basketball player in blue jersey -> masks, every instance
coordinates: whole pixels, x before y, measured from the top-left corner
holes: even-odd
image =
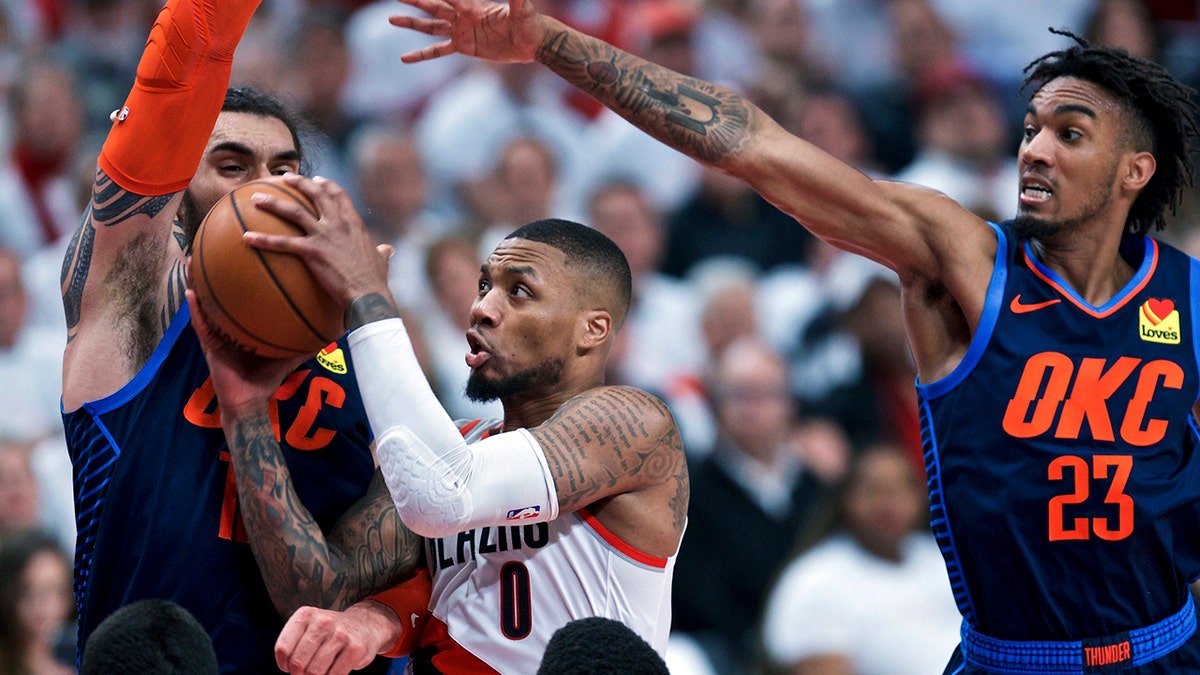
[[[1200,574],[1200,480],[1195,413],[1200,380],[1197,364],[1200,263],[1151,238],[1190,181],[1197,134],[1195,95],[1158,66],[1117,51],[1079,44],[1037,59],[1026,71],[1029,99],[1019,154],[1018,216],[1012,222],[988,223],[943,195],[917,186],[871,179],[789,133],[738,93],[666,70],[540,14],[529,0],[402,0],[426,15],[392,17],[393,24],[445,39],[403,57],[412,63],[457,53],[503,62],[540,62],[662,142],[746,182],[826,242],[881,262],[899,274],[910,347],[917,367],[933,522],[964,620],[963,639],[946,671],[950,673],[1200,673],[1200,645],[1189,586]]]
[[[148,41],[132,92],[117,114],[99,160],[90,207],[67,252],[62,278],[69,339],[64,356],[62,412],[74,471],[78,534],[74,571],[82,650],[92,630],[119,607],[147,598],[171,599],[195,615],[213,639],[222,672],[262,673],[274,669],[273,645],[286,617],[301,604],[340,608],[391,584],[416,561],[396,540],[414,540],[391,511],[360,520],[372,533],[348,532],[349,548],[335,561],[280,555],[257,546],[261,518],[240,508],[240,456],[227,452],[211,380],[184,301],[186,256],[199,219],[219,197],[245,181],[301,169],[301,147],[292,120],[277,102],[248,90],[227,90],[234,51],[258,0],[170,0],[162,11]],[[285,524],[330,530],[367,489],[375,472],[369,429],[345,344],[340,341],[298,368],[279,373],[271,407],[273,430],[282,440],[295,487],[288,506],[272,516]],[[340,573],[337,586],[323,575]]]

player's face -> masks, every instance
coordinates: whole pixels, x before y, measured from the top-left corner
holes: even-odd
[[[471,326],[466,333],[470,349],[466,360],[472,371],[468,380],[466,393],[470,399],[481,401],[525,395],[536,397],[554,388],[562,381],[567,361],[572,353],[578,306],[574,299],[574,281],[567,272],[564,253],[550,246],[521,239],[507,239],[502,242],[482,265],[478,285],[478,295],[471,309]]]
[[[1027,236],[1042,237],[1058,232],[1077,228],[1101,216],[1108,208],[1118,187],[1118,168],[1127,144],[1121,128],[1123,115],[1117,101],[1100,87],[1077,78],[1063,77],[1049,82],[1032,97],[1024,122],[1023,138],[1019,154],[1021,176],[1018,209],[1018,230]]]
[[[184,227],[190,239],[206,213],[218,200],[243,183],[273,175],[299,171],[300,158],[290,131],[283,121],[275,117],[236,112],[222,112],[218,117],[199,166],[188,188],[188,202],[184,209]]]

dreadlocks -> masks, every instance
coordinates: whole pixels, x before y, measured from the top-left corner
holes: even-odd
[[[1033,85],[1038,89],[1057,77],[1074,77],[1091,82],[1105,89],[1118,99],[1136,126],[1130,130],[1130,139],[1135,148],[1152,152],[1157,162],[1157,170],[1132,205],[1127,224],[1129,234],[1142,234],[1165,227],[1167,208],[1173,214],[1180,200],[1182,188],[1193,183],[1193,167],[1191,160],[1198,139],[1196,91],[1181,83],[1159,64],[1132,56],[1122,49],[1091,46],[1086,40],[1068,31],[1051,29],[1053,33],[1073,38],[1078,44],[1067,49],[1046,54],[1027,65],[1023,71],[1026,75],[1021,91]]]

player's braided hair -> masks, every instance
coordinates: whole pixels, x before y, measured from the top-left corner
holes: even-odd
[[[1155,173],[1134,202],[1127,221],[1128,233],[1141,234],[1165,227],[1167,208],[1173,214],[1181,198],[1182,188],[1192,185],[1194,167],[1191,163],[1200,134],[1196,91],[1181,83],[1159,64],[1130,55],[1123,49],[1093,46],[1070,31],[1051,29],[1051,32],[1073,38],[1078,44],[1067,49],[1046,54],[1027,65],[1023,71],[1026,75],[1020,91],[1034,85],[1037,90],[1055,78],[1067,76],[1089,81],[1103,88],[1119,99],[1138,128],[1129,130],[1134,144],[1152,152],[1157,162]]]

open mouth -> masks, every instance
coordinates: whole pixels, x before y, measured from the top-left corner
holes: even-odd
[[[474,370],[484,364],[490,357],[490,353],[478,336],[469,331],[466,336],[468,342],[469,350],[465,358],[467,365]]]
[[[1021,183],[1020,198],[1022,203],[1032,204],[1041,203],[1047,201],[1053,197],[1054,191],[1051,185],[1046,181],[1037,177],[1029,176],[1023,178]]]

